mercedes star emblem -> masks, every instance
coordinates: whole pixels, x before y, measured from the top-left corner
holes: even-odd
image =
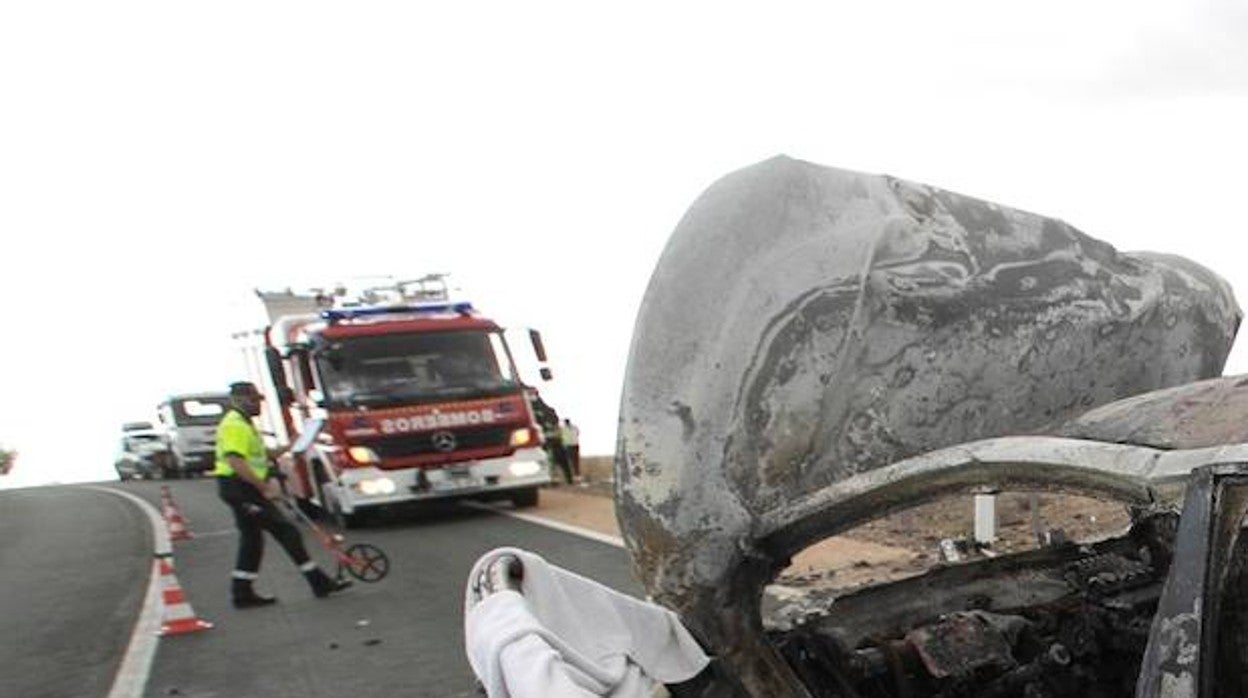
[[[456,440],[453,434],[448,431],[440,431],[433,434],[431,438],[432,444],[435,449],[440,452],[448,452],[453,451],[456,447]]]

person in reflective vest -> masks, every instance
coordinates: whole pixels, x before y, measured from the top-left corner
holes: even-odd
[[[569,419],[565,418],[562,423],[561,428],[561,437],[566,459],[569,465],[569,469],[577,480],[581,479],[579,440],[579,430]]]
[[[534,391],[531,397],[531,404],[533,408],[535,417],[543,432],[543,448],[546,452],[548,461],[552,467],[558,467],[563,473],[567,484],[573,483],[572,469],[563,445],[562,430],[557,411],[549,405]]]
[[[232,603],[237,609],[269,605],[276,602],[276,598],[258,594],[253,587],[261,564],[265,530],[274,537],[307,579],[314,595],[321,598],[350,586],[350,581],[331,578],[310,558],[298,529],[272,502],[281,496],[279,484],[270,480],[269,454],[251,419],[259,415],[263,396],[253,383],[239,382],[230,385],[231,406],[218,425],[216,439],[216,462],[213,474],[217,479],[219,496],[231,509],[240,535],[235,567],[231,574]]]

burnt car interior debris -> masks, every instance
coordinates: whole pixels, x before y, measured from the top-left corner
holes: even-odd
[[[812,696],[832,698],[971,697],[1246,695],[1248,663],[1245,605],[1245,540],[1240,534],[1248,491],[1248,465],[1207,466],[1194,472],[1181,511],[1165,506],[1133,508],[1133,525],[1125,535],[1085,545],[1069,541],[1028,552],[943,567],[921,576],[869,588],[837,598],[826,610],[811,613],[786,632],[770,632],[769,637]]]
[[[1229,284],[1207,268],[1177,255],[1120,251],[1062,221],[916,183],[778,157],[732,172],[708,188],[681,219],[656,267],[637,316],[624,384],[615,472],[617,516],[637,574],[653,598],[673,610],[717,660],[705,696],[811,696],[843,698],[1231,697],[1248,695],[1248,614],[1244,521],[1248,508],[1248,379],[1221,375],[1242,316]],[[842,589],[807,589],[779,615],[769,586],[806,548],[875,520],[947,498],[1032,491],[1094,497],[1128,508],[1128,526],[1089,540],[1049,534],[1033,549],[956,557],[952,548],[925,571]]]

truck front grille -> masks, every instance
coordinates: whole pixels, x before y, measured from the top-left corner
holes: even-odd
[[[361,444],[373,449],[382,460],[428,455],[444,455],[461,451],[505,447],[509,444],[509,438],[512,428],[490,428],[470,431],[451,431],[455,438],[455,448],[449,451],[440,450],[434,446],[433,437],[437,432],[408,435],[371,441]]]

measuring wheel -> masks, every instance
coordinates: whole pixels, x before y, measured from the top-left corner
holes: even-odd
[[[363,582],[375,582],[380,580],[388,574],[390,564],[387,556],[381,549],[370,544],[361,543],[351,545],[345,549],[344,554],[352,560],[347,564],[345,560],[339,563],[339,574],[344,570],[353,577]]]

